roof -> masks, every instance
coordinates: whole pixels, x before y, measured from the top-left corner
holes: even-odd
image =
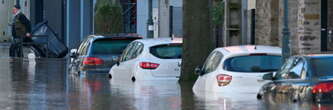
[[[281,54],[282,52],[281,48],[279,47],[271,46],[255,45],[243,45],[239,46],[232,46],[219,48],[215,49],[224,53],[234,54],[247,53],[270,53]]]
[[[311,58],[328,58],[333,57],[333,54],[309,54],[307,55],[303,55],[304,57]]]
[[[140,39],[135,41],[138,41],[148,46],[152,46],[162,44],[177,43],[182,43],[182,38],[172,38],[174,39],[170,38],[154,38],[150,39]]]

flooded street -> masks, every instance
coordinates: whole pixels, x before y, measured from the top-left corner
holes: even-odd
[[[107,79],[104,75],[78,76],[67,73],[66,60],[60,59],[13,59],[6,57],[1,57],[0,60],[0,108],[3,110],[292,110],[328,110],[332,109],[332,105],[326,105],[303,103],[289,103],[281,101],[259,101],[255,98],[255,94],[238,95],[230,96],[223,98],[220,94],[208,93],[198,93],[194,94],[192,91],[192,85],[188,84],[179,84],[178,82],[158,81],[153,82],[149,81],[142,82],[138,81],[134,83],[130,81],[116,81]]]

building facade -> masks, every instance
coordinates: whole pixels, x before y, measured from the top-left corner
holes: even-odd
[[[182,0],[152,0],[152,17],[154,25],[153,27],[154,33],[154,38],[161,37],[169,37],[173,36],[180,37],[182,36],[182,18],[183,20],[182,11]],[[148,1],[150,0],[142,0],[139,2],[137,2],[137,33],[142,36],[145,37],[147,36],[147,32],[148,28],[147,24],[148,18]]]
[[[333,50],[333,42],[332,38],[333,22],[333,0],[288,0],[288,4],[289,6],[288,10],[289,18],[290,40],[290,45],[292,54],[302,54],[317,53],[321,53]],[[283,0],[257,0],[256,7],[257,7],[256,12],[256,41],[255,39],[256,44],[269,45],[274,45],[278,46],[281,45],[281,41],[283,28],[284,16]]]

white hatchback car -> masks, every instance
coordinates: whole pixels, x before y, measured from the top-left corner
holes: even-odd
[[[251,94],[256,95],[260,88],[265,82],[262,78],[263,75],[270,72],[274,72],[278,70],[282,64],[281,53],[281,48],[277,47],[267,46],[258,46],[248,45],[246,46],[235,46],[220,48],[215,49],[209,56],[202,67],[199,67],[195,69],[196,74],[200,75],[196,81],[193,87],[194,93],[205,92],[217,92],[225,96],[236,96],[242,94]]]
[[[131,81],[140,80],[178,80],[180,75],[181,60],[182,52],[182,39],[178,38],[173,39],[169,38],[159,38],[157,39],[148,39],[136,40],[129,44],[119,59],[116,65],[111,68],[109,72],[109,75],[112,80],[133,80]]]

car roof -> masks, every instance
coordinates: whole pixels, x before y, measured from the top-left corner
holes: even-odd
[[[306,55],[300,55],[302,56],[310,59],[315,58],[332,58],[333,56],[333,54],[310,54]]]
[[[127,34],[129,35],[123,34],[115,34],[113,35],[90,35],[89,34],[88,39],[94,40],[92,41],[99,39],[139,39],[143,38],[135,35]]]
[[[281,54],[282,52],[282,51],[280,47],[271,46],[255,45],[243,45],[239,46],[230,46],[226,47],[218,48],[216,50],[221,52],[225,55],[241,54],[250,53],[264,53]]]
[[[145,45],[150,47],[151,46],[159,45],[164,44],[176,43],[180,43],[181,45],[182,41],[182,38],[153,38],[149,39],[142,39],[134,40],[142,43]]]

